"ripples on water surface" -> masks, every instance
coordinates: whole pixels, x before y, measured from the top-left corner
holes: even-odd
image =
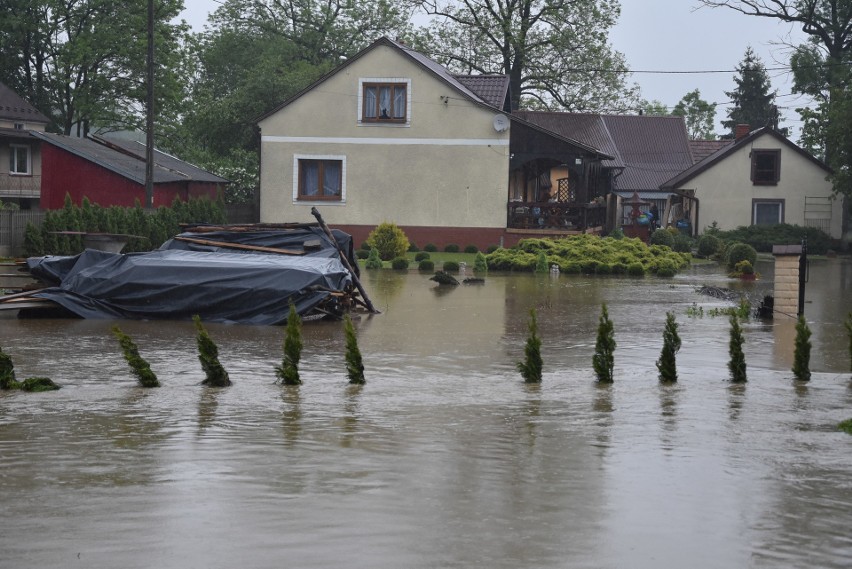
[[[192,323],[121,322],[165,385],[153,391],[136,388],[109,330],[114,321],[0,321],[0,345],[14,358],[19,376],[48,375],[65,386],[59,393],[0,395],[0,474],[4,527],[0,535],[0,567],[367,567],[590,567],[848,567],[852,562],[852,438],[836,431],[836,423],[852,416],[848,353],[843,318],[850,309],[849,262],[826,261],[813,266],[806,313],[813,331],[812,382],[796,386],[791,378],[793,321],[745,324],[749,384],[735,387],[727,382],[727,318],[688,318],[685,311],[694,301],[708,309],[725,303],[694,294],[700,284],[732,285],[710,268],[697,268],[672,280],[491,275],[485,285],[439,290],[421,274],[367,273],[364,284],[383,314],[357,322],[368,382],[361,388],[346,385],[341,324],[306,323],[300,388],[275,386],[273,366],[281,359],[282,328],[208,325],[235,385],[221,390],[201,387]],[[590,364],[601,301],[608,303],[616,332],[616,383],[597,387]],[[542,386],[524,386],[513,366],[522,355],[528,308],[537,305],[546,367]],[[684,344],[678,357],[679,385],[658,386],[655,367],[666,310],[675,310]],[[746,286],[756,299],[772,284],[769,265],[763,282]]]

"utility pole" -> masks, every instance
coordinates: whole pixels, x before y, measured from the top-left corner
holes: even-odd
[[[147,13],[147,62],[146,66],[147,76],[146,111],[146,162],[145,185],[145,209],[152,209],[154,193],[153,188],[154,156],[154,0],[148,0]]]

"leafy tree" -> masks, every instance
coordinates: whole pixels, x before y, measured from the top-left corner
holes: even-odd
[[[137,128],[144,124],[144,103],[146,95],[145,71],[147,44],[147,3],[116,0],[0,0],[0,53],[0,79],[51,119],[50,129],[64,134],[85,133],[91,128]],[[175,108],[183,96],[178,78],[182,44],[188,33],[188,25],[171,23],[183,8],[183,0],[156,0],[155,11],[156,108],[161,112]]]
[[[730,131],[730,137],[734,136],[738,124],[748,124],[751,130],[770,125],[777,127],[778,117],[777,108],[774,104],[776,92],[771,90],[771,84],[766,69],[761,60],[753,51],[751,47],[748,47],[743,59],[737,67],[738,75],[733,78],[736,85],[734,91],[726,91],[726,95],[731,98],[733,106],[728,112],[728,120],[722,121],[722,125]]]
[[[670,114],[668,108],[664,102],[655,99],[650,101],[643,99],[639,101],[638,109],[641,114],[655,116],[667,116]]]
[[[493,2],[489,0],[417,0],[416,4],[432,18],[430,26],[415,39],[419,47],[439,62],[457,73],[501,73],[509,76],[513,109],[523,107],[593,111],[637,108],[637,88],[626,85],[623,70],[627,67],[624,56],[609,45],[607,35],[621,13],[618,0],[518,0],[510,2]]]
[[[694,140],[715,140],[716,136],[714,128],[716,109],[716,104],[708,102],[700,98],[700,91],[696,89],[684,95],[684,96],[673,109],[671,114],[675,116],[680,116],[684,117],[689,137]]]

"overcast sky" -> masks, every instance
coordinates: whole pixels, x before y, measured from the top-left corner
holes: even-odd
[[[644,99],[661,101],[671,108],[689,91],[699,88],[703,99],[721,104],[717,109],[717,133],[723,134],[720,122],[728,117],[725,105],[730,99],[724,93],[734,89],[734,71],[750,44],[768,69],[773,87],[779,94],[777,103],[784,118],[781,126],[790,127],[795,141],[801,125],[794,108],[808,105],[807,100],[791,95],[791,76],[788,70],[772,70],[789,66],[789,50],[782,43],[802,44],[804,36],[798,29],[769,18],[749,17],[729,9],[697,8],[698,0],[621,0],[622,12],[618,25],[610,31],[610,39],[614,47],[625,55],[629,68],[635,71],[730,71],[722,73],[680,73],[676,74],[634,73],[629,80],[639,84]],[[216,0],[184,0],[186,9],[181,16],[197,31],[202,30],[209,12],[215,11],[219,4]]]

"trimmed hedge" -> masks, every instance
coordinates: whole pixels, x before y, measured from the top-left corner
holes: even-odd
[[[788,224],[774,224],[772,225],[755,225],[747,227],[741,226],[733,230],[716,232],[716,236],[724,241],[733,241],[745,243],[751,246],[758,252],[771,252],[773,245],[796,245],[801,244],[803,239],[807,238],[808,252],[812,254],[824,254],[830,249],[831,239],[829,235],[819,229]]]

